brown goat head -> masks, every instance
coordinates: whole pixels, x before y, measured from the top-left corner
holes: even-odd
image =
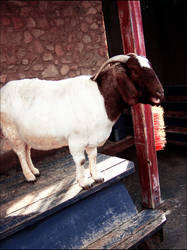
[[[151,66],[147,58],[140,56],[131,53],[127,55],[121,55],[113,57],[108,60],[102,65],[100,69],[96,75],[91,78],[97,81],[97,78],[100,82],[102,76],[103,81],[106,81],[105,78],[110,79],[113,83],[123,99],[123,101],[129,105],[133,105],[139,103],[155,105],[159,105],[162,100],[163,100],[164,96],[164,91],[162,86],[157,76]],[[114,64],[108,69],[104,70],[105,67],[112,62]]]
[[[127,70],[127,74],[134,84],[138,92],[138,98],[140,103],[155,105],[159,105],[160,103],[164,98],[164,92],[163,88],[161,84],[148,59],[142,56],[138,56],[135,54],[128,54],[130,57],[125,66],[126,70]]]

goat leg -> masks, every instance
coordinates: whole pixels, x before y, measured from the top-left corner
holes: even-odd
[[[87,146],[86,151],[88,155],[89,161],[89,167],[90,173],[95,182],[100,183],[104,182],[104,177],[100,171],[96,168],[96,164],[97,148],[95,147],[88,147]]]
[[[92,178],[88,178],[88,176],[85,176],[85,170],[84,166],[85,162],[84,147],[76,146],[78,145],[76,140],[72,140],[70,141],[69,142],[69,146],[70,152],[72,156],[76,166],[76,179],[80,186],[84,189],[90,189],[93,185],[94,182]]]
[[[27,159],[26,157],[28,165],[31,171],[35,176],[39,176],[40,174],[39,170],[35,167],[34,167],[31,157],[31,147],[27,145],[26,146],[26,155]]]

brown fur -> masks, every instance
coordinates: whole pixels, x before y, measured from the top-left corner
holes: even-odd
[[[151,101],[150,97],[158,97],[162,102],[164,95],[163,88],[157,76],[152,68],[146,68],[140,66],[138,61],[132,54],[131,57],[126,64],[119,63],[115,63],[110,67],[106,69],[100,73],[96,80],[100,91],[104,98],[106,110],[108,116],[111,121],[115,121],[119,116],[127,104],[131,106],[138,103],[148,104],[155,105]]]
[[[132,104],[130,103],[135,104],[136,101],[133,103],[133,99],[130,98],[131,94],[131,87],[134,92],[134,96],[136,97],[137,96],[137,92],[133,85],[129,82],[126,74],[125,69],[118,64],[114,64],[111,68],[106,70],[101,73],[97,79],[98,86],[100,91],[104,98],[107,114],[110,120],[113,121],[117,119],[123,110],[126,104]],[[124,91],[125,89],[126,93],[124,95]],[[123,100],[122,96],[123,96],[125,100]],[[129,84],[130,86],[127,85]]]
[[[143,68],[140,66],[138,61],[133,54],[128,54],[132,57],[127,61],[126,67],[127,73],[129,77],[133,82],[139,93],[139,101],[145,104],[147,103],[151,104],[153,104],[149,102],[149,98],[151,95],[157,97],[159,97],[162,101],[164,97],[164,91],[162,86],[158,78],[153,69],[154,68],[147,68],[143,67]]]

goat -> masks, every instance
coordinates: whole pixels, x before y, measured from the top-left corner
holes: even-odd
[[[76,166],[76,179],[81,187],[87,189],[91,187],[94,182],[103,182],[104,178],[96,167],[96,163],[97,147],[102,146],[110,135],[112,127],[119,117],[126,105],[134,105],[138,103],[147,103],[153,105],[158,105],[164,96],[163,88],[151,66],[147,58],[134,54],[120,55],[108,59],[94,76],[83,75],[72,78],[57,81],[34,79],[24,79],[11,81],[1,88],[1,127],[3,135],[7,138],[12,148],[19,158],[23,173],[27,181],[32,182],[36,180],[36,176],[40,174],[38,169],[32,164],[30,148],[41,150],[48,150],[64,146],[68,146]],[[84,173],[85,151],[87,152],[89,161],[89,169],[92,178],[86,178]]]

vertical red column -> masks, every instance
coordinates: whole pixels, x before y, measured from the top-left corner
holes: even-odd
[[[138,162],[139,173],[140,181],[142,192],[142,204],[144,207],[153,208],[157,207],[160,203],[160,189],[158,169],[157,158],[155,147],[153,126],[151,106],[149,105],[137,104],[132,107],[132,112],[134,131],[135,142]],[[146,56],[142,22],[140,5],[140,1],[117,1],[120,24],[123,44],[124,53],[128,53],[132,52],[136,53],[140,55]]]

